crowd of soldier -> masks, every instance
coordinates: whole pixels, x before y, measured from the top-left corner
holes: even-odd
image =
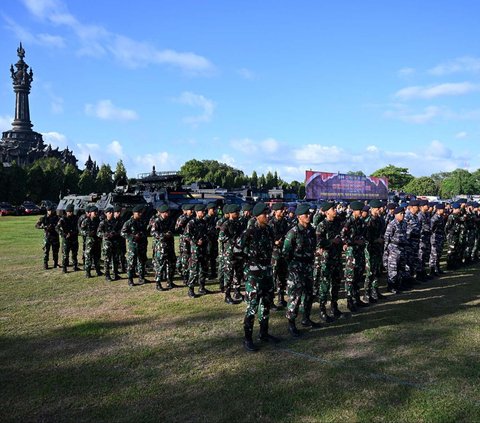
[[[108,207],[100,219],[97,206],[90,206],[81,217],[76,216],[72,205],[67,206],[64,216],[60,217],[51,209],[37,221],[36,227],[44,230],[44,267],[48,269],[49,253],[52,249],[54,267],[58,267],[59,237],[62,237],[62,269],[66,274],[70,257],[74,272],[78,270],[78,235],[83,237],[83,265],[86,278],[92,278],[92,269],[109,281],[120,279],[119,273],[126,272],[129,286],[135,286],[134,278],[138,277],[138,284],[145,284],[148,236],[153,238],[152,258],[156,287],[160,291],[177,287],[173,281],[176,270],[188,289],[188,296],[193,298],[210,293],[205,280],[218,278],[219,286],[227,304],[237,304],[243,300],[248,304],[244,320],[244,346],[249,352],[258,350],[252,339],[255,314],[260,324],[259,341],[277,341],[268,333],[269,310],[285,310],[289,333],[295,337],[301,336],[295,322],[299,311],[303,307],[302,327],[316,327],[320,325],[310,319],[313,302],[319,301],[320,318],[326,323],[343,316],[338,307],[339,292],[343,280],[349,312],[354,312],[385,297],[379,290],[379,278],[385,268],[387,275],[387,290],[395,294],[441,273],[440,258],[447,242],[447,268],[452,269],[477,260],[480,235],[480,213],[478,204],[461,200],[452,204],[438,204],[416,199],[404,205],[386,204],[373,199],[368,206],[356,200],[349,204],[325,202],[315,211],[307,204],[300,204],[294,209],[287,209],[283,203],[274,203],[271,210],[264,203],[246,204],[241,208],[233,204],[218,209],[216,204],[185,204],[179,217],[173,222],[168,205],[159,206],[157,214],[146,220],[141,206],[135,207],[129,220],[122,218],[121,207]],[[179,257],[175,252],[174,234],[179,234]],[[103,273],[100,260],[103,253]],[[330,300],[330,314],[326,309]]]

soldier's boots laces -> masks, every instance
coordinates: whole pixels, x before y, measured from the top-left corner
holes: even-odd
[[[192,298],[196,298],[196,295],[194,291],[193,287],[190,287],[188,290],[188,297]]]
[[[326,304],[325,302],[321,302],[320,305],[320,316],[321,320],[327,323],[330,323],[334,321],[334,319],[330,316],[327,313],[326,308]]]
[[[331,304],[331,311],[334,317],[334,318],[338,319],[338,318],[342,317],[343,313],[338,309],[338,305],[337,302],[332,301]]]
[[[233,299],[237,301],[242,301],[244,300],[244,296],[240,293],[240,289],[238,288],[237,287],[234,291]]]
[[[164,291],[167,289],[163,288],[163,287],[160,281],[158,279],[156,282],[156,290],[160,291]]]
[[[265,319],[260,322],[260,330],[258,338],[258,340],[265,342],[279,343],[280,339],[274,336],[269,334],[269,324],[268,320]]]
[[[354,302],[352,297],[348,297],[347,300],[347,307],[350,312],[357,312],[357,308]]]
[[[251,317],[245,317],[244,322],[244,331],[245,335],[243,343],[245,350],[249,352],[254,352],[258,351],[258,347],[253,343],[253,320],[254,316],[249,316]]]
[[[288,322],[288,330],[291,335],[291,336],[296,338],[300,336],[301,336],[301,334],[299,330],[297,328],[295,322],[295,320],[291,319],[289,319]]]

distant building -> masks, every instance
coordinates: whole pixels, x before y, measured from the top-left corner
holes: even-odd
[[[2,137],[0,143],[0,162],[5,166],[9,166],[14,162],[23,167],[31,164],[37,160],[43,158],[54,157],[59,159],[65,164],[71,164],[76,166],[77,160],[70,149],[66,149],[61,151],[57,148],[53,149],[51,145],[45,146],[42,135],[32,130],[33,125],[30,120],[29,100],[29,96],[33,74],[32,69],[24,62],[25,51],[20,43],[17,53],[19,59],[15,66],[11,65],[10,71],[13,82],[13,88],[16,97],[15,102],[15,117],[12,123],[12,129],[2,133]]]

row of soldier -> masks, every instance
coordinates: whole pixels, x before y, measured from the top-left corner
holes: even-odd
[[[84,237],[84,265],[86,277],[91,277],[92,266],[100,276],[100,255],[103,248],[105,276],[108,280],[117,279],[120,265],[126,270],[129,285],[134,285],[133,278],[137,272],[140,284],[145,281],[147,254],[147,234],[154,238],[152,258],[157,289],[164,290],[161,281],[166,278],[168,288],[174,288],[173,278],[176,269],[188,287],[188,296],[195,297],[194,287],[199,286],[198,294],[207,294],[206,277],[218,278],[226,303],[235,304],[243,299],[241,288],[244,282],[248,306],[245,321],[245,345],[248,350],[256,349],[251,340],[252,318],[259,307],[260,338],[268,339],[268,310],[286,307],[290,334],[298,336],[295,322],[301,302],[303,305],[303,326],[316,326],[309,316],[314,298],[320,302],[320,317],[327,322],[343,315],[338,308],[339,286],[344,279],[348,310],[353,312],[383,297],[379,290],[378,281],[384,265],[388,272],[387,287],[393,293],[408,288],[417,281],[426,280],[429,267],[431,277],[441,272],[439,264],[445,238],[448,242],[447,267],[456,266],[463,261],[468,262],[478,257],[479,224],[478,204],[461,201],[450,206],[413,201],[406,208],[392,204],[386,205],[374,200],[367,206],[360,202],[352,202],[347,209],[345,204],[323,203],[314,215],[307,204],[300,205],[286,217],[283,203],[274,203],[271,213],[262,202],[255,206],[245,205],[240,216],[240,207],[233,205],[224,207],[222,216],[218,217],[216,204],[200,205],[187,204],[173,227],[168,206],[160,206],[157,215],[145,222],[140,205],[133,210],[133,216],[124,223],[121,218],[121,209],[106,209],[104,219],[100,220],[95,205],[78,221],[71,206],[60,220],[51,210],[37,223],[37,227],[45,229],[45,266],[48,267],[48,252],[50,245],[53,250],[54,266],[58,265],[58,231],[63,241],[63,272],[67,271],[68,255],[71,251],[73,268],[77,271],[78,232]],[[251,239],[264,215],[269,229],[259,252],[252,247],[261,241]],[[259,276],[267,276],[271,270],[271,288],[253,289]],[[178,261],[175,254],[174,232],[180,233]],[[326,304],[329,299],[331,314],[327,313]],[[278,302],[274,302],[276,289]],[[363,286],[363,298],[359,290]]]

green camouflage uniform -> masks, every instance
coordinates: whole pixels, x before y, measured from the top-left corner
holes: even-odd
[[[288,268],[287,263],[282,253],[282,249],[285,237],[289,229],[289,224],[285,218],[277,219],[274,217],[269,223],[273,231],[275,244],[273,245],[272,262],[272,266],[274,282],[276,288],[279,294],[285,292],[286,288],[286,282],[288,275]],[[278,242],[278,245],[275,243]]]
[[[114,277],[118,277],[119,247],[118,243],[115,242],[115,238],[118,236],[117,227],[117,220],[113,217],[109,220],[105,218],[101,221],[98,227],[97,234],[103,240],[102,244],[102,248],[104,263],[104,272],[106,277],[110,277],[112,269]]]
[[[378,280],[381,275],[384,247],[384,243],[383,239],[386,228],[384,219],[380,216],[375,217],[371,215],[365,219],[365,236],[366,240],[365,255],[365,260],[366,264],[365,269],[366,274],[364,287],[365,291],[365,297],[367,301],[370,296],[374,299],[378,299],[377,291],[378,287]]]
[[[243,277],[243,258],[236,247],[236,244],[243,231],[241,222],[237,219],[228,219],[222,225],[219,234],[219,241],[222,246],[223,256],[224,285],[228,294],[232,289],[237,292],[240,288]]]
[[[206,220],[195,217],[188,222],[185,231],[186,240],[190,246],[190,253],[188,271],[189,278],[188,281],[188,287],[193,288],[197,284],[204,290],[207,273],[207,253],[208,239],[207,232],[208,230]]]
[[[155,272],[155,278],[156,282],[160,282],[163,274],[167,275],[167,279],[170,284],[174,281],[173,280],[175,269],[174,237],[171,228],[170,219],[164,219],[161,217],[156,217],[153,221],[150,229],[152,237],[154,238],[153,257],[153,264]]]
[[[140,280],[145,279],[147,256],[147,249],[148,245],[146,225],[142,218],[136,219],[133,216],[124,223],[121,232],[121,236],[126,239],[127,245],[127,271],[128,279],[132,281],[136,268]]]
[[[78,236],[78,217],[74,215],[69,216],[65,215],[59,219],[57,226],[57,231],[62,238],[62,266],[65,271],[68,264],[69,256],[71,253],[72,261],[72,265],[76,271],[78,268],[78,251],[79,247]]]
[[[52,250],[52,255],[54,264],[54,268],[58,266],[58,257],[60,245],[59,239],[59,235],[56,229],[59,219],[59,218],[56,214],[52,214],[49,216],[48,214],[39,218],[35,226],[38,229],[44,229],[44,241],[43,245],[44,257],[44,265],[46,269],[48,265],[50,249]]]
[[[102,240],[98,237],[97,232],[100,223],[100,219],[97,217],[92,218],[88,217],[81,222],[81,233],[85,238],[84,266],[86,274],[89,274],[93,266],[99,275],[101,272],[100,268],[101,248]]]
[[[176,221],[175,230],[179,235],[179,257],[177,261],[177,269],[178,273],[183,279],[185,284],[187,285],[189,277],[188,272],[190,252],[190,245],[187,240],[187,237],[185,233],[185,229],[188,223],[192,218],[185,214],[181,214]]]

